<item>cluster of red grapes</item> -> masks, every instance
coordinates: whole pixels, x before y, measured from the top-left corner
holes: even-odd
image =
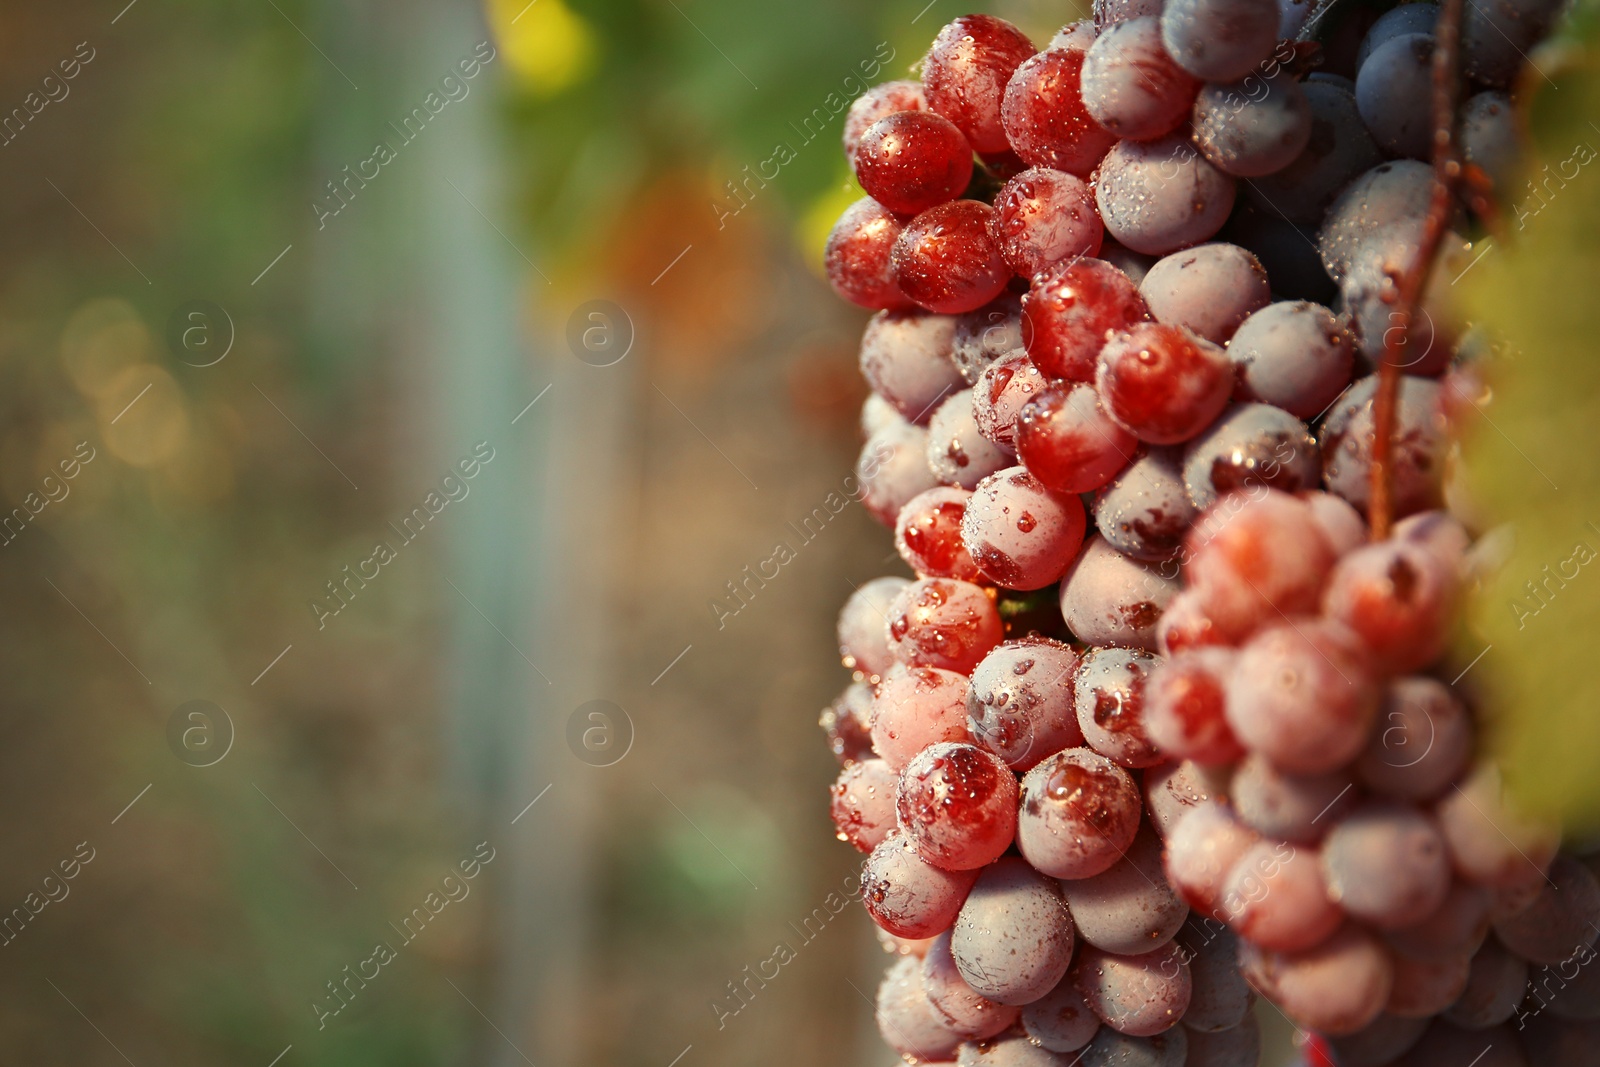
[[[1559,853],[1557,831],[1514,814],[1478,748],[1472,712],[1445,660],[1463,595],[1496,553],[1445,509],[1451,419],[1478,401],[1459,326],[1422,314],[1406,328],[1389,468],[1395,531],[1369,541],[1376,392],[1400,271],[1414,269],[1434,186],[1429,84],[1438,7],[1421,2],[1340,20],[1349,48],[1295,42],[1314,5],[1280,0],[1108,0],[1039,50],[1012,24],[966,15],[941,29],[915,81],[880,84],[856,101],[845,120],[845,151],[867,196],[845,211],[828,241],[827,270],[840,296],[877,311],[864,332],[862,498],[918,578],[881,577],[858,588],[839,617],[840,653],[856,679],[822,718],[842,771],[831,796],[838,836],[866,854],[862,901],[898,957],[878,991],[879,1030],[907,1061],[1017,1067],[1234,1067],[1258,1062],[1257,992],[1310,1035],[1308,1053],[1343,1066],[1589,1064],[1600,1054],[1599,881],[1584,863]],[[1507,86],[1556,13],[1552,0],[1469,2],[1459,42],[1463,70],[1481,91],[1462,108],[1460,147],[1474,171],[1505,180],[1518,145]]]

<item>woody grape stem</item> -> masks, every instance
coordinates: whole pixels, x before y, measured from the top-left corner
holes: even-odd
[[[1441,241],[1452,217],[1456,190],[1464,171],[1455,146],[1455,125],[1459,79],[1458,58],[1464,0],[1443,0],[1437,27],[1432,66],[1432,112],[1434,123],[1432,154],[1434,177],[1429,207],[1419,245],[1411,267],[1394,280],[1397,293],[1391,328],[1384,332],[1384,347],[1378,370],[1379,380],[1374,406],[1374,436],[1369,515],[1373,541],[1388,537],[1393,520],[1393,452],[1401,374],[1400,349],[1406,344],[1416,307],[1427,285]]]

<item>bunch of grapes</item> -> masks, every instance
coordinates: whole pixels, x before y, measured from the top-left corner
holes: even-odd
[[[838,836],[866,854],[861,898],[896,957],[877,995],[880,1032],[907,1061],[1019,1067],[1238,1067],[1259,1059],[1258,993],[1307,1033],[1307,1055],[1346,1067],[1600,1063],[1600,968],[1588,967],[1600,925],[1600,881],[1585,862],[1561,852],[1558,830],[1517,814],[1480,748],[1474,708],[1450,654],[1463,598],[1496,557],[1497,536],[1474,537],[1449,471],[1453,420],[1482,402],[1468,332],[1424,289],[1418,314],[1400,310],[1406,285],[1491,219],[1519,145],[1509,88],[1557,13],[1555,0],[1475,1],[1448,34],[1430,2],[1393,7],[1341,52],[1310,40],[1327,8],[1280,0],[1106,0],[1040,49],[1004,19],[966,15],[941,30],[913,80],[875,86],[849,109],[844,149],[866,194],[835,225],[825,263],[838,294],[875,312],[861,343],[861,369],[873,391],[863,411],[862,497],[917,578],[881,577],[858,588],[839,616],[840,653],[856,678],[822,718],[842,770],[831,797]],[[1436,214],[1434,52],[1448,47],[1477,91],[1460,110],[1458,149],[1474,194]]]

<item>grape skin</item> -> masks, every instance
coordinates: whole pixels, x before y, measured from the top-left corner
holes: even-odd
[[[870,437],[878,432],[891,426],[908,425],[907,421],[887,400],[875,393],[869,393],[862,406],[859,421],[862,438]]]
[[[1545,873],[1557,851],[1560,836],[1554,828],[1525,817],[1509,808],[1498,771],[1491,765],[1483,765],[1442,797],[1433,810],[1445,837],[1456,872],[1464,878],[1496,890],[1534,889],[1544,884]]]
[[[1168,255],[1153,265],[1140,285],[1140,292],[1157,322],[1185,327],[1214,344],[1226,344],[1244,320],[1272,300],[1266,271],[1256,257],[1241,247],[1223,242],[1211,242]]]
[[[886,973],[877,993],[876,1004],[876,1020],[882,1040],[899,1054],[909,1059],[928,1061],[948,1061],[962,1038],[940,1018],[927,998],[923,982],[921,961],[909,956],[896,962]]]
[[[1061,581],[1059,599],[1063,619],[1076,639],[1092,645],[1117,645],[1154,652],[1156,645],[1155,628],[1163,610],[1180,589],[1179,581],[1164,576],[1158,568],[1120,553],[1099,536],[1091,537]]]
[[[1019,349],[996,361],[983,371],[973,391],[973,412],[979,431],[992,442],[1007,448],[1014,448],[1016,423],[1022,410],[1046,386],[1046,380],[1025,351]]]
[[[960,525],[971,493],[964,489],[941,486],[926,491],[909,501],[902,510],[895,526],[895,546],[902,559],[921,577],[943,577],[969,581],[977,581],[980,572],[960,541]]]
[[[1103,129],[1090,117],[1083,100],[1081,79],[1087,55],[1075,50],[1051,50],[1033,56],[1019,66],[1006,88],[1002,113],[1006,136],[1018,156],[1031,166],[1046,167],[1087,179],[1116,142],[1115,135]]]
[[[1093,509],[1096,528],[1109,545],[1135,558],[1153,562],[1169,560],[1175,555],[1198,512],[1186,493],[1175,449],[1151,448],[1095,494]],[[1160,573],[1174,578],[1177,573],[1175,568],[1163,567]]]
[[[1104,29],[1087,51],[1082,66],[1082,96],[1085,107],[1096,124],[1120,138],[1145,141],[1168,134],[1184,123],[1200,83],[1170,58],[1162,44],[1158,13],[1126,18]]]
[[[1323,615],[1347,625],[1362,637],[1379,668],[1391,675],[1420,670],[1439,659],[1448,643],[1456,602],[1456,582],[1442,563],[1420,546],[1391,541],[1364,547],[1344,556],[1333,570],[1323,597]]]
[[[1367,538],[1367,527],[1359,513],[1346,501],[1330,493],[1318,490],[1296,494],[1308,507],[1315,522],[1337,554],[1342,556],[1365,542]],[[1399,530],[1406,524],[1402,522],[1395,527],[1396,537],[1400,537]]]
[[[1192,994],[1192,978],[1183,953],[1177,946],[1170,944],[1138,956],[1113,955],[1090,945],[1081,946],[1071,972],[1074,985],[1092,1011],[1110,1028],[1120,1033],[1137,1037],[1152,1037],[1175,1027],[1186,1010]]]
[[[1226,349],[1239,377],[1235,397],[1274,405],[1302,420],[1312,420],[1324,413],[1351,381],[1354,353],[1350,336],[1327,307],[1303,300],[1272,303],[1254,312],[1239,326]]]
[[[1462,107],[1459,137],[1464,158],[1482,168],[1502,196],[1510,187],[1518,171],[1523,145],[1512,102],[1503,92],[1485,91],[1470,97]]]
[[[958,1050],[956,1062],[959,1067],[1075,1067],[1074,1058],[1057,1054],[1034,1044],[1022,1035],[1013,1033],[990,1041],[963,1044]]]
[[[1160,949],[1176,937],[1190,911],[1165,880],[1162,868],[1162,843],[1150,829],[1142,828],[1122,858],[1106,871],[1087,879],[1062,881],[1061,887],[1081,940],[1106,952],[1128,957]]]
[[[918,752],[938,742],[967,740],[966,704],[969,688],[967,678],[955,672],[931,667],[896,667],[887,673],[877,687],[873,701],[870,728],[874,749],[887,766],[898,775]]]
[[[1399,953],[1393,953],[1394,983],[1385,1011],[1391,1015],[1413,1018],[1430,1018],[1449,1008],[1465,990],[1470,974],[1471,956],[1464,954],[1435,961],[1418,961]]]
[[[1007,152],[1011,147],[1000,119],[1002,97],[1014,71],[1037,51],[1029,39],[1011,23],[990,15],[976,14],[959,17],[941,29],[923,62],[922,79],[924,93],[931,109],[952,121],[966,136],[975,151],[985,154]]]
[[[1390,156],[1424,160],[1431,158],[1432,147],[1431,82],[1435,39],[1429,34],[1411,33],[1394,36],[1375,48],[1361,66],[1356,79],[1356,100],[1363,119],[1379,146]]]
[[[1077,1052],[1090,1042],[1100,1028],[1100,1022],[1069,980],[1064,979],[1048,994],[1024,1007],[1021,1013],[1021,1022],[1029,1038],[1048,1051],[1059,1053]]]
[[[1434,821],[1425,813],[1409,806],[1385,802],[1370,802],[1349,813],[1332,829],[1323,845],[1323,860],[1332,899],[1350,914],[1382,929],[1400,929],[1428,918],[1443,904],[1451,885],[1448,849]]]
[[[1243,178],[1261,177],[1276,173],[1295,161],[1310,141],[1313,121],[1310,103],[1299,84],[1286,73],[1267,78],[1255,74],[1230,84],[1209,84],[1200,90],[1193,107],[1193,139],[1208,161],[1227,174]]]
[[[839,615],[837,633],[843,665],[874,684],[895,662],[889,651],[883,624],[890,605],[911,583],[904,578],[888,576],[872,580],[859,587],[846,602]]]
[[[1295,1022],[1333,1037],[1351,1035],[1366,1027],[1381,1014],[1394,982],[1393,971],[1388,955],[1374,937],[1353,923],[1348,923],[1313,950],[1297,953],[1280,953],[1258,949],[1246,942],[1241,949],[1241,963],[1247,979],[1263,995],[1272,999]]]
[[[939,115],[925,111],[900,111],[885,116],[863,132],[853,159],[857,180],[871,198],[898,215],[915,215],[958,197],[971,179],[973,167],[972,150],[955,125]]]
[[[1239,204],[1217,237],[1245,248],[1262,262],[1270,277],[1275,298],[1281,300],[1306,300],[1325,305],[1334,304],[1340,291],[1324,267],[1315,242],[1316,227],[1290,221],[1274,207],[1263,206],[1257,197]],[[1246,182],[1246,188],[1251,189],[1263,179]]]
[[[1496,88],[1509,86],[1523,65],[1527,54],[1545,33],[1553,19],[1563,6],[1560,0],[1477,0],[1463,12],[1460,47],[1462,72],[1473,80]]]
[[[843,769],[831,790],[831,814],[840,840],[847,841],[860,852],[869,853],[886,838],[895,825],[894,796],[897,773],[882,759],[868,759],[853,763]]]
[[[1047,638],[1032,636],[1007,642],[990,652],[972,673],[967,700],[967,726],[975,742],[1006,761],[1013,770],[1025,772],[1052,754],[1084,744],[1078,724],[1069,680],[1079,657],[1070,646]]]
[[[926,424],[935,403],[962,382],[950,358],[955,322],[951,317],[912,309],[879,312],[870,319],[863,334],[859,355],[860,372],[874,392],[888,400],[905,419],[919,425]]]
[[[1219,231],[1233,209],[1236,193],[1235,180],[1214,167],[1183,137],[1176,134],[1146,142],[1119,141],[1101,162],[1096,185],[1097,204],[1108,235],[1131,250],[1161,256],[1208,239]]]
[[[985,478],[1015,463],[1015,453],[1010,449],[992,442],[980,432],[973,411],[973,391],[969,389],[952,394],[936,408],[927,428],[927,461],[933,474],[941,483],[971,491]]]
[[[889,933],[902,938],[927,938],[951,928],[978,875],[978,871],[948,871],[932,865],[918,855],[908,839],[900,831],[893,831],[869,853],[862,869],[861,894],[864,906],[872,920]]]
[[[1419,34],[1434,35],[1439,15],[1439,5],[1429,2],[1413,2],[1401,5],[1385,12],[1376,19],[1362,40],[1356,55],[1355,67],[1358,72],[1375,48],[1396,37],[1407,34]]]
[[[1217,648],[1197,648],[1180,652],[1157,667],[1147,682],[1144,715],[1146,734],[1166,756],[1214,766],[1232,764],[1245,753],[1226,722],[1226,679],[1233,666],[1232,652]]]
[[[1040,589],[1057,581],[1076,557],[1088,523],[1081,503],[1075,496],[1050,493],[1023,465],[1006,469],[982,481],[973,494],[962,521],[962,537],[969,553],[985,575],[1008,588],[1020,590]]]
[[[1260,835],[1239,822],[1228,807],[1221,803],[1213,801],[1200,804],[1182,816],[1168,833],[1164,861],[1167,877],[1198,915],[1223,919],[1224,883],[1236,865],[1260,840]]]
[[[1133,435],[1111,420],[1106,414],[1094,389],[1083,383],[1056,383],[1046,388],[1023,408],[1016,427],[1017,449],[1023,463],[1047,488],[1066,495],[1095,491],[1121,471],[1137,452],[1138,444]]]
[[[1149,317],[1148,309],[1134,281],[1111,263],[1095,259],[1072,259],[1035,278],[1032,286],[1022,301],[1023,329],[1028,355],[1040,372],[1051,378],[1085,382],[1093,381],[1098,356],[1109,331],[1128,328]]]
[[[998,757],[970,744],[943,741],[926,748],[911,759],[901,773],[896,796],[898,823],[921,857],[947,870],[973,870],[996,861],[1014,840],[1017,821],[1018,788],[1016,778]]]
[[[1075,942],[1074,925],[1056,883],[1015,857],[1005,857],[981,872],[952,929],[951,949],[961,975],[976,993],[1003,1004],[1025,1005],[1047,994],[1067,972]]]
[[[1068,50],[1086,52],[1098,34],[1094,19],[1083,19],[1065,25],[1052,37],[1045,50]]]
[[[925,990],[935,1012],[945,1024],[968,1039],[982,1039],[992,1037],[1013,1025],[1019,1016],[1019,1010],[1014,1006],[999,1004],[975,993],[960,974],[950,948],[951,935],[947,930],[934,938],[924,955],[923,972]]]
[[[1134,839],[1139,827],[1141,804],[1138,788],[1127,772],[1108,759],[1086,748],[1074,748],[1051,756],[1029,770],[1022,781],[1016,840],[1023,857],[1037,870],[1057,878],[1080,879],[1102,873],[1118,861]]]
[[[1109,339],[1101,350],[1095,380],[1105,408],[1112,418],[1147,443],[1160,445],[1181,444],[1205,430],[1227,405],[1233,382],[1232,367],[1222,349],[1182,327],[1156,323],[1142,323]]]
[[[1531,1060],[1523,1055],[1523,1045],[1536,1050],[1536,1045],[1525,1037],[1522,1043],[1512,1031],[1502,1026],[1484,1031],[1465,1031],[1441,1020],[1435,1020],[1406,1057],[1405,1067],[1456,1067],[1461,1064],[1468,1064],[1472,1067],[1529,1067],[1530,1062],[1538,1067],[1577,1067],[1585,1061],[1571,1056],[1535,1057]],[[1593,1051],[1583,1053],[1592,1057]]]
[[[1296,224],[1316,224],[1350,181],[1382,163],[1382,155],[1362,121],[1352,85],[1348,87],[1310,79],[1301,86],[1311,111],[1311,133],[1305,148],[1293,161],[1276,173],[1245,183],[1248,196],[1271,214],[1281,214]]]
[[[1326,268],[1335,281],[1342,281],[1370,243],[1376,240],[1391,244],[1400,239],[1412,241],[1418,235],[1431,200],[1433,174],[1431,166],[1415,160],[1396,160],[1373,167],[1344,187],[1327,211],[1318,236],[1318,245]]]
[[[1223,495],[1237,490],[1259,492],[1264,486],[1290,493],[1317,486],[1321,467],[1319,447],[1304,423],[1279,407],[1260,403],[1243,403],[1227,408],[1210,428],[1185,446],[1183,463],[1184,481],[1187,493],[1197,508],[1209,508]]]
[[[1012,274],[990,234],[993,207],[975,200],[952,200],[924,211],[907,224],[893,244],[890,257],[894,278],[903,293],[921,308],[947,314],[970,312],[986,305],[1004,290]]]
[[[1167,50],[1177,62],[1196,77],[1206,81],[1229,82],[1244,78],[1269,57],[1277,40],[1277,29],[1280,17],[1276,0],[1167,0],[1161,15],[1162,39]]]

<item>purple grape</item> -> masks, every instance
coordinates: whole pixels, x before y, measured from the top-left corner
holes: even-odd
[[[1259,259],[1271,280],[1275,298],[1281,300],[1303,300],[1332,305],[1340,291],[1323,266],[1316,244],[1315,226],[1291,222],[1276,210],[1248,199],[1238,201],[1228,222],[1218,234],[1218,238],[1238,245],[1248,250]],[[1250,189],[1263,178],[1246,184]]]
[[[884,397],[907,419],[919,425],[925,424],[937,402],[959,387],[961,379],[950,357],[956,320],[949,316],[931,314],[916,310],[879,312],[872,317],[863,335],[860,352],[861,373],[873,390]]]
[[[1141,830],[1122,858],[1109,869],[1088,879],[1062,881],[1062,890],[1082,941],[1112,954],[1131,956],[1160,949],[1173,939],[1188,915],[1188,908],[1167,882],[1163,873],[1161,840],[1147,828]]]
[[[1192,978],[1184,954],[1178,946],[1170,944],[1137,956],[1112,955],[1091,945],[1081,946],[1072,967],[1072,982],[1092,1011],[1111,1029],[1130,1036],[1151,1037],[1177,1026],[1188,1006],[1192,993]]]
[[[1229,1030],[1210,1032],[1196,1030],[1186,1025],[1188,1050],[1183,1067],[1235,1067],[1260,1063],[1261,1039],[1259,1025],[1253,1016],[1247,1016],[1239,1025]]]
[[[926,996],[921,960],[907,956],[891,966],[877,992],[876,1021],[883,1040],[898,1053],[909,1060],[928,1061],[950,1061],[962,1037],[941,1019]]]
[[[927,460],[933,475],[943,484],[973,490],[984,478],[1015,464],[1015,454],[1011,449],[992,443],[979,430],[973,413],[972,390],[968,389],[953,394],[941,403],[930,420],[927,431]]]
[[[1124,19],[1103,29],[1085,56],[1081,78],[1083,102],[1092,120],[1120,138],[1145,141],[1165,135],[1179,127],[1187,116],[1199,85],[1197,80],[1173,61],[1162,45],[1160,20],[1152,14]]]
[[[1433,381],[1402,375],[1397,410],[1392,466],[1394,514],[1399,517],[1439,506],[1447,438],[1447,427],[1440,386]],[[1355,383],[1329,412],[1322,425],[1320,437],[1324,478],[1327,488],[1365,513],[1369,502],[1374,427],[1373,410],[1378,378],[1373,374]]]
[[[1309,80],[1301,86],[1311,112],[1311,133],[1305,148],[1292,162],[1274,174],[1246,183],[1250,198],[1272,215],[1284,217],[1297,224],[1316,224],[1348,182],[1382,162],[1382,156],[1362,121],[1351,84],[1348,88],[1325,81]]]
[[[1342,769],[1321,775],[1301,776],[1285,774],[1259,755],[1250,755],[1238,766],[1231,784],[1231,798],[1239,818],[1246,824],[1266,836],[1294,842],[1313,843],[1320,841],[1355,800],[1353,779]]]
[[[1466,988],[1454,1004],[1444,1012],[1444,1019],[1460,1027],[1476,1030],[1497,1026],[1509,1020],[1522,1002],[1528,985],[1529,966],[1526,962],[1509,951],[1492,937],[1474,955]]]
[[[1533,47],[1545,34],[1554,18],[1564,5],[1560,0],[1475,0],[1464,10],[1461,32],[1461,66],[1464,73],[1473,80],[1492,87],[1506,87],[1511,85]]]
[[[1459,136],[1465,160],[1481,167],[1502,194],[1509,189],[1517,173],[1523,149],[1522,138],[1512,102],[1505,93],[1494,91],[1485,91],[1472,96],[1462,107]]]
[[[1193,1033],[1220,1033],[1247,1024],[1255,997],[1238,966],[1238,938],[1219,920],[1191,917],[1178,935],[1178,943],[1187,952],[1193,983],[1193,993],[1182,1023]]]
[[[989,653],[972,672],[967,703],[967,728],[977,743],[1001,758],[1016,771],[1025,772],[1049,756],[1084,743],[1077,720],[1070,681],[1079,655],[1065,644],[1044,637],[1032,636],[1006,642]]]
[[[1323,860],[1332,897],[1351,916],[1385,929],[1400,929],[1427,918],[1443,903],[1451,887],[1448,847],[1432,818],[1417,809],[1392,803],[1376,802],[1361,805],[1338,822],[1323,844]]]
[[[950,947],[961,975],[977,994],[1002,1004],[1024,1005],[1043,997],[1063,978],[1071,961],[1075,938],[1073,923],[1056,882],[1034,870],[1018,857],[1003,857],[982,871],[955,921]]]
[[[1198,514],[1185,489],[1177,449],[1152,448],[1096,493],[1093,506],[1096,529],[1110,546],[1134,558],[1154,562],[1170,560],[1178,551],[1185,535]],[[1176,578],[1177,568],[1169,566],[1159,572]]]
[[[1408,1019],[1386,1014],[1382,1014],[1364,1028],[1352,1034],[1332,1039],[1330,1043],[1336,1067],[1385,1067],[1395,1061],[1418,1042],[1428,1025],[1427,1019]]]
[[[898,595],[911,584],[906,578],[888,576],[871,580],[858,588],[846,602],[839,615],[837,633],[843,665],[874,684],[895,662],[889,651],[885,625],[890,606]]]
[[[1271,301],[1271,292],[1265,270],[1255,256],[1234,244],[1211,242],[1168,255],[1153,265],[1140,285],[1140,292],[1158,322],[1183,326],[1215,344],[1226,344],[1244,320]]]
[[[1202,88],[1195,101],[1193,113],[1193,139],[1207,159],[1224,173],[1244,178],[1262,177],[1282,170],[1297,159],[1310,141],[1313,119],[1309,101],[1298,83],[1285,72],[1269,78],[1253,74],[1230,84],[1210,84]]]
[[[1210,508],[1221,497],[1233,491],[1260,492],[1263,487],[1290,492],[1315,488],[1319,480],[1321,459],[1317,444],[1302,421],[1280,408],[1264,403],[1247,403],[1230,406],[1210,429],[1184,447],[1183,469],[1186,491],[1197,509]]]
[[[937,1014],[945,1024],[970,1040],[989,1038],[1004,1031],[1016,1021],[1019,1013],[1016,1007],[996,1003],[974,992],[959,972],[950,949],[951,934],[947,931],[934,938],[924,957],[923,974],[926,993]]]
[[[1470,974],[1471,956],[1463,954],[1432,961],[1420,961],[1397,952],[1392,954],[1394,982],[1385,1010],[1388,1014],[1411,1018],[1430,1018],[1449,1008],[1465,991]]]
[[[1023,779],[1016,842],[1023,857],[1037,870],[1057,878],[1078,879],[1091,877],[1113,867],[1133,841],[1140,823],[1141,800],[1137,785],[1125,770],[1090,749],[1078,748],[1053,755],[1030,770]]]
[[[1388,250],[1416,246],[1432,196],[1433,174],[1431,166],[1415,160],[1396,160],[1375,166],[1348,184],[1328,209],[1318,237],[1318,247],[1330,277],[1340,282],[1376,241]]]
[[[1277,30],[1280,17],[1276,0],[1167,0],[1161,15],[1162,38],[1167,50],[1177,62],[1197,78],[1213,82],[1229,82],[1244,78],[1269,58],[1277,41]]]
[[[1330,310],[1322,305],[1303,300],[1273,303],[1251,314],[1236,331],[1227,350],[1239,376],[1238,397],[1276,406],[1307,422],[1321,416],[1351,382],[1354,359],[1351,338]]]
[[[1435,40],[1430,34],[1410,33],[1392,37],[1375,48],[1361,66],[1356,79],[1356,99],[1362,117],[1377,144],[1390,156],[1424,160],[1431,159],[1433,140],[1431,83]]]
[[[1059,1053],[1075,1053],[1091,1041],[1100,1027],[1100,1022],[1069,980],[1063,979],[1050,993],[1022,1008],[1021,1022],[1029,1038],[1046,1050]]]
[[[1546,879],[1532,903],[1515,914],[1497,919],[1494,924],[1495,935],[1509,949],[1531,962],[1549,965],[1560,964],[1589,949],[1600,935],[1600,883],[1592,872],[1579,861],[1563,854],[1555,857],[1549,868]]]
[[[969,385],[975,385],[985,368],[996,360],[1024,346],[1020,296],[1008,291],[983,308],[956,316],[951,349],[951,360],[962,377]]]
[[[1234,180],[1214,167],[1182,136],[1171,135],[1148,142],[1122,141],[1112,148],[1100,165],[1096,187],[1097,203],[1108,234],[1122,245],[1141,253],[1160,256],[1208,239],[1222,227],[1233,207],[1236,193]]]
[[[1386,933],[1387,940],[1399,952],[1417,960],[1440,961],[1471,955],[1481,947],[1489,933],[1491,911],[1494,905],[1493,895],[1483,887],[1456,881],[1439,907],[1424,920]]]
[[[1163,761],[1162,756],[1145,734],[1143,722],[1144,687],[1148,675],[1161,661],[1159,656],[1145,650],[1114,647],[1096,647],[1085,651],[1074,674],[1074,699],[1079,721],[1088,747],[1124,767],[1139,768],[1152,766]]]
[[[905,504],[920,493],[938,484],[927,463],[927,430],[903,422],[890,425],[873,434],[864,444],[855,469],[859,498],[872,516],[884,525],[892,527]]]
[[[1063,578],[1060,587],[1060,610],[1068,627],[1077,639],[1091,645],[1117,645],[1154,651],[1156,647],[1155,627],[1163,610],[1182,587],[1177,578],[1164,576],[1158,567],[1120,553],[1102,537],[1092,537]]]
[[[1393,8],[1379,16],[1373,23],[1362,40],[1356,55],[1355,67],[1359,71],[1375,48],[1398,36],[1419,33],[1434,36],[1439,14],[1438,4],[1430,2],[1409,2]]]
[[[907,838],[897,830],[892,832],[870,853],[862,868],[861,894],[864,906],[874,922],[893,935],[904,938],[928,938],[951,928],[977,877],[977,871],[947,871],[929,864],[918,855]]]
[[[1188,1048],[1187,1034],[1181,1026],[1152,1037],[1136,1037],[1123,1034],[1109,1027],[1102,1027],[1096,1037],[1084,1051],[1079,1067],[1184,1067],[1187,1060]]]
[[[1405,1058],[1405,1067],[1458,1067],[1464,1063],[1473,1067],[1531,1067],[1581,1067],[1596,1060],[1559,1056],[1547,1059],[1525,1057],[1517,1036],[1507,1027],[1498,1027],[1480,1031],[1463,1030],[1441,1020],[1435,1020]]]
[[[1466,767],[1473,751],[1474,733],[1467,712],[1445,684],[1431,678],[1416,676],[1397,679],[1388,686],[1378,726],[1354,769],[1365,787],[1374,792],[1395,799],[1422,801],[1434,798],[1455,781]]]

